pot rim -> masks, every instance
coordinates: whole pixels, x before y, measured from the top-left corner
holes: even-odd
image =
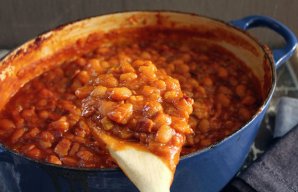
[[[104,16],[108,16],[127,13],[157,13],[173,13],[193,16],[200,17],[215,21],[223,24],[249,37],[249,39],[253,41],[260,47],[264,54],[264,59],[269,61],[270,64],[272,81],[271,87],[266,97],[258,109],[258,110],[242,127],[223,139],[209,146],[192,153],[185,155],[181,157],[179,163],[193,157],[206,152],[220,145],[228,140],[236,134],[242,132],[250,124],[264,111],[271,100],[274,91],[276,86],[276,67],[271,52],[265,49],[263,45],[254,37],[247,32],[238,28],[231,24],[225,21],[215,18],[199,14],[175,10],[165,10],[142,10],[120,11],[112,12],[105,14],[96,15],[72,21],[58,26],[52,29],[43,32],[36,36],[33,40],[49,32],[53,31],[57,29],[61,29],[72,24],[82,21],[90,19]],[[22,154],[12,150],[5,146],[4,144],[0,143],[0,148],[1,148],[17,156],[33,162],[39,164],[49,166],[53,168],[72,171],[79,172],[118,172],[122,170],[118,168],[87,168],[64,166],[58,165],[30,158]],[[0,60],[0,62],[13,52],[23,45],[32,40],[28,40],[23,43],[19,46],[5,54]]]

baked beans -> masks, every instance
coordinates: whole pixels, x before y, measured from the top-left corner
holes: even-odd
[[[106,150],[105,145],[93,137],[87,121],[91,119],[99,129],[118,138],[141,143],[153,152],[164,156],[169,155],[174,146],[178,155],[183,144],[181,155],[185,155],[216,143],[237,130],[255,114],[262,100],[259,90],[260,84],[250,69],[226,49],[193,36],[189,33],[172,29],[146,28],[142,29],[114,31],[107,41],[88,53],[76,57],[30,81],[12,98],[0,115],[0,141],[13,150],[35,159],[59,165],[78,167],[113,167],[117,166]]]

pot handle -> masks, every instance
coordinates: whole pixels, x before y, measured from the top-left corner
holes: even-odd
[[[297,39],[295,35],[289,28],[278,21],[270,17],[264,16],[249,16],[241,19],[235,20],[230,21],[231,24],[238,28],[245,30],[256,27],[266,27],[271,29],[276,32],[280,35],[285,39],[286,43],[285,47],[277,49],[273,49],[273,55],[276,67],[277,68],[281,66],[281,64],[285,63],[293,54],[296,48],[297,44]]]

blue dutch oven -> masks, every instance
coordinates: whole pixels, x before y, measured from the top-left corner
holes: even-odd
[[[174,180],[171,188],[171,192],[179,192],[183,191],[192,192],[202,191],[207,192],[216,192],[223,188],[235,175],[243,164],[256,135],[272,96],[276,82],[276,69],[290,58],[296,47],[297,41],[295,35],[283,24],[269,17],[261,16],[250,16],[227,23],[214,19],[193,14],[164,11],[160,12],[126,12],[94,17],[63,26],[44,34],[33,40],[26,43],[6,56],[0,63],[3,67],[0,76],[4,74],[5,69],[10,68],[16,74],[25,67],[30,69],[30,65],[35,65],[32,71],[32,78],[47,70],[42,64],[41,60],[52,56],[59,50],[71,45],[81,38],[85,38],[89,35],[98,31],[105,32],[122,27],[126,28],[133,27],[143,27],[149,25],[154,25],[162,23],[165,27],[195,27],[203,33],[213,34],[211,38],[202,36],[206,40],[223,46],[244,62],[254,73],[261,83],[262,93],[264,100],[258,111],[241,129],[210,147],[182,157],[176,171]],[[138,191],[127,177],[118,169],[91,169],[63,167],[36,161],[23,156],[1,146],[3,150],[1,154],[1,164],[11,171],[16,173],[4,173],[9,177],[14,177],[15,181],[7,181],[11,191],[53,191]],[[286,42],[285,47],[271,51],[244,31],[255,27],[266,27],[276,32],[284,38]],[[19,82],[18,86],[20,87],[31,79],[20,77],[11,77],[8,72],[4,77],[0,78],[0,88],[6,86],[8,92],[15,93],[16,87],[10,89],[8,84],[12,78]],[[1,95],[0,110],[10,97]],[[133,17],[135,22],[129,22]]]

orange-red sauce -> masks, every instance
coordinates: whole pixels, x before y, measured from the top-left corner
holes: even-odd
[[[170,29],[147,28],[142,30],[118,31],[111,33],[94,50],[45,73],[25,85],[10,101],[0,116],[0,141],[12,149],[32,158],[56,164],[78,167],[115,167],[115,164],[107,152],[103,143],[95,140],[85,120],[90,117],[99,128],[118,138],[141,143],[159,155],[179,154],[179,149],[171,153],[172,146],[181,147],[183,143],[182,155],[187,154],[211,145],[237,130],[250,119],[257,110],[262,100],[259,91],[259,83],[254,75],[240,60],[223,48],[203,41],[190,32]],[[193,110],[187,123],[190,102],[190,98],[194,99]],[[145,66],[143,76],[139,66]],[[168,83],[165,79],[169,76],[173,77]],[[151,80],[153,72],[156,79]],[[114,89],[124,87],[128,89]],[[96,110],[101,108],[106,110]]]

